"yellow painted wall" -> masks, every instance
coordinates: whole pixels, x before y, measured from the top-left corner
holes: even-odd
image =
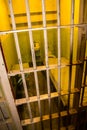
[[[0,35],[0,37],[3,49],[6,61],[8,69],[10,69],[13,64],[17,63],[17,62],[16,58],[17,59],[14,43],[14,39],[12,34],[8,34],[6,35]],[[0,31],[10,30],[11,29],[10,24],[10,22],[8,16],[8,10],[6,5],[6,1],[4,0],[0,0]]]
[[[10,23],[8,17],[8,12],[7,7],[5,1],[6,0],[0,0],[0,31],[7,30],[11,29],[10,28],[10,24],[8,23]]]
[[[69,58],[70,54],[70,28],[65,28],[67,29],[61,29],[61,44],[62,52],[62,56],[64,56],[69,59],[70,57]],[[71,0],[62,0],[61,3],[61,25],[66,25],[70,24],[71,18]],[[76,60],[77,49],[78,39],[78,28],[74,28],[74,35],[73,50],[73,59]],[[75,4],[74,17],[74,24],[78,24],[79,22],[79,14],[80,0],[75,0]]]

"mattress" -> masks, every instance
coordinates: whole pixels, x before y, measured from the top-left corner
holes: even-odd
[[[69,67],[62,67],[61,70],[61,91],[67,91],[68,92],[69,77]],[[58,91],[58,69],[51,69],[50,72],[50,77],[53,83],[56,90]],[[71,89],[75,88],[74,87],[75,77],[75,67],[72,67],[72,76],[71,85]],[[68,97],[67,95],[66,95],[62,96],[61,95],[61,99],[65,107],[66,105],[67,107]],[[56,64],[57,64],[58,59],[56,58],[49,58],[49,65]],[[65,65],[69,63],[69,61],[63,57],[61,59],[61,65]],[[73,101],[73,95],[71,95],[70,98],[70,105],[72,108],[73,103],[72,99]]]

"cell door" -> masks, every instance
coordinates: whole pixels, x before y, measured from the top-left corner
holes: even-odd
[[[14,129],[15,130],[72,130],[80,130],[78,129],[86,130],[87,128],[87,90],[86,88],[87,84],[87,48],[86,42],[87,38],[87,32],[86,15],[87,11],[86,7],[87,3],[86,0],[36,0],[1,0],[0,7],[0,15],[1,19],[0,26],[0,88],[3,88],[0,90],[1,94],[3,92],[0,99],[0,121],[1,123],[0,128],[4,130]],[[3,108],[6,107],[6,109]]]

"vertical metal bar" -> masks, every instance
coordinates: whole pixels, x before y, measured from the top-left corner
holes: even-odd
[[[20,70],[23,71],[22,60],[19,46],[18,37],[16,32],[14,33],[13,33],[15,41],[16,50],[18,55],[18,61],[20,66]],[[16,30],[16,26],[14,17],[13,13],[12,2],[11,0],[8,0],[10,13],[11,17],[13,30]]]
[[[0,50],[0,76],[1,80],[2,88],[4,92],[6,99],[7,100],[10,111],[11,114],[15,125],[17,130],[22,130],[22,128],[18,114],[14,101],[14,100],[11,90],[10,85],[6,71],[5,66],[3,59],[2,53],[1,52],[1,48]]]
[[[70,97],[71,89],[71,85],[72,71],[72,67],[73,53],[73,48],[74,34],[74,27],[71,28],[70,39],[70,62],[69,73],[69,77],[68,90],[69,94],[68,95],[68,113],[69,115],[70,102]],[[74,4],[75,0],[72,0],[71,5],[71,24],[74,24]]]
[[[35,53],[34,48],[33,37],[32,30],[29,30],[29,32],[30,44],[32,56],[32,60],[34,69],[36,69],[36,64]],[[26,6],[27,19],[28,23],[28,28],[32,28],[31,23],[30,13],[29,4],[28,0],[25,0]]]
[[[60,28],[58,28],[58,67],[59,65],[58,70],[58,92],[60,95],[61,91],[61,67],[60,69],[61,63],[61,45],[60,32]],[[59,27],[60,25],[60,0],[57,0],[57,23]]]
[[[68,126],[70,122],[70,117],[69,119],[70,115],[69,113],[70,105],[70,99],[71,87],[72,73],[72,67],[73,53],[73,48],[74,34],[74,27],[71,27],[70,30],[70,62],[69,60],[70,64],[69,71],[69,76],[68,89],[68,105],[67,110],[68,114],[67,121],[67,128],[68,130]],[[75,0],[71,0],[71,25],[75,24],[74,23],[74,4]]]
[[[15,31],[14,35],[15,43],[18,59],[20,68],[20,71],[23,71],[23,67],[21,55],[19,44],[18,37],[17,33]],[[9,1],[9,5],[10,13],[12,21],[12,26],[14,30],[16,30],[16,26],[14,17],[12,5],[12,1],[10,0]],[[28,92],[25,78],[24,74],[22,72],[21,76],[22,76],[23,85],[26,98],[27,100],[29,96],[28,97]],[[27,103],[29,115],[31,120],[32,128],[34,130],[34,126],[32,122],[33,122],[32,113],[31,112],[30,103]]]
[[[42,13],[43,23],[44,31],[44,35],[45,49],[45,58],[46,68],[50,67],[48,65],[48,44],[47,35],[46,22],[46,17],[45,8],[45,4],[44,0],[42,0]]]
[[[76,75],[78,75],[77,83],[76,81],[75,83],[75,87],[79,89],[80,91],[77,95],[75,93],[74,98],[74,102],[73,103],[75,108],[78,109],[79,109],[80,95],[81,92],[82,82],[83,70],[84,72],[83,68],[84,66],[84,62],[86,47],[86,35],[84,34],[82,34],[80,47],[79,54],[79,59],[82,63],[82,64],[76,67]],[[77,77],[76,76],[76,78],[77,78]]]
[[[84,80],[83,81],[84,86],[82,90],[82,97],[81,97],[81,107],[83,105],[83,97],[84,97],[85,85],[86,84],[86,76],[87,76],[87,61],[86,61],[85,72],[82,73],[84,74]],[[85,28],[85,32],[86,34],[85,34],[85,40],[87,40],[87,27]],[[85,57],[85,49],[83,51],[84,51],[84,57]],[[86,45],[84,47],[86,48],[87,47]],[[85,65],[85,62],[83,61],[84,62],[84,65]],[[86,42],[86,41],[85,41]],[[86,43],[85,43],[86,44]]]
[[[85,28],[78,28],[78,33],[79,31],[78,35],[78,39],[77,54],[77,62],[79,60],[83,61],[84,58],[85,57],[80,55],[84,55],[84,52],[80,52],[83,51],[84,50],[85,44],[83,38],[84,40],[83,35],[83,29]],[[80,66],[76,66],[75,82],[75,87],[81,90],[82,81],[81,81],[83,69],[84,68]],[[84,19],[84,13],[83,15],[84,9],[84,0],[80,0],[79,16],[79,22],[81,23],[85,22],[83,21]],[[75,108],[78,108],[79,102],[79,100],[80,94],[74,96],[74,100],[73,104]],[[77,76],[78,78],[80,80],[77,80]],[[83,47],[83,50],[82,49]]]
[[[52,123],[51,110],[51,96],[50,83],[49,72],[48,67],[49,69],[48,60],[48,42],[47,35],[46,22],[46,17],[45,6],[45,2],[46,1],[42,0],[42,14],[43,22],[44,32],[43,30],[44,34],[44,38],[45,48],[45,58],[46,68],[47,82],[48,98],[49,105],[49,109],[50,123],[50,129],[52,130]]]
[[[82,92],[81,103],[81,107],[83,104],[83,100],[85,88],[86,81],[87,71],[87,60],[86,63],[85,70],[84,74],[85,72],[84,77],[84,81],[83,82],[84,86]]]
[[[60,32],[60,28],[57,29],[58,33],[57,31],[58,39],[58,93],[59,95],[58,100],[59,114],[59,121],[58,126],[59,130],[60,130],[60,121],[61,117],[60,113],[60,109],[61,95],[61,43]],[[57,25],[60,26],[60,0],[57,0]]]
[[[35,80],[36,89],[38,101],[39,112],[40,116],[41,126],[42,130],[43,130],[43,126],[42,117],[41,105],[40,100],[40,95],[39,90],[38,79],[37,72],[34,72]]]
[[[32,60],[34,69],[34,73],[35,81],[36,89],[38,101],[39,112],[40,116],[41,126],[42,130],[43,130],[43,126],[42,117],[41,105],[40,100],[40,95],[39,90],[38,77],[36,69],[35,71],[36,67],[36,63],[35,54],[34,48],[33,37],[31,29],[29,32],[30,42],[30,44],[32,56]],[[29,1],[27,0],[25,0],[26,8],[27,18],[28,24],[28,28],[32,28],[31,23],[30,14]]]
[[[25,77],[23,73],[21,75],[22,77],[23,85],[26,98],[27,100],[29,97],[27,87]],[[27,103],[29,115],[31,120],[32,128],[32,130],[34,130],[34,127],[32,114],[30,104],[29,102]]]

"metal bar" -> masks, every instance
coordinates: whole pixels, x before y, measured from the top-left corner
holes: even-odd
[[[82,54],[80,54],[83,47],[83,51],[84,49],[84,43],[81,42],[83,42],[82,38],[83,40],[82,36],[83,38],[83,29],[86,29],[84,28],[79,28],[78,31],[79,32],[78,35],[78,40],[77,53],[77,60],[81,60],[80,61],[82,60],[83,62],[83,58],[85,60],[83,56],[80,55]],[[78,87],[80,90],[82,85],[80,79],[81,81],[83,67],[79,66],[76,66],[75,82],[75,87]],[[84,21],[83,22],[84,17],[83,19],[84,14],[83,16],[84,8],[84,0],[80,0],[79,14],[79,23],[83,23]],[[79,101],[80,93],[79,96],[75,95],[74,98],[74,107],[77,107],[78,109]],[[78,78],[80,80],[77,80],[77,76]],[[83,53],[84,54],[84,52]]]
[[[22,77],[23,85],[26,98],[27,101],[29,98],[27,87],[25,77],[23,73],[21,75]],[[30,104],[30,102],[27,103],[29,115],[31,120],[32,128],[32,130],[34,130],[33,120],[32,115]]]
[[[27,120],[21,120],[22,127],[23,126],[27,126],[25,125],[31,124],[30,119],[25,119]],[[77,113],[76,109],[71,109],[70,111],[69,109],[69,114],[72,115],[78,114]],[[59,118],[59,117],[58,113],[55,113],[51,114],[52,119]],[[36,123],[40,122],[40,117],[37,117],[33,118],[33,120],[34,122],[32,123]],[[67,114],[68,116],[67,111],[64,111],[60,113],[61,115],[61,117],[67,116]],[[44,115],[43,117],[43,121],[48,120],[49,120],[49,115]],[[71,129],[70,128],[70,130],[71,130]]]
[[[11,90],[10,85],[7,74],[4,63],[1,51],[1,48],[0,51],[0,74],[1,80],[2,88],[4,92],[6,100],[7,100],[10,111],[11,114],[15,125],[14,128],[15,128],[16,125],[16,129],[18,130],[22,130],[22,128],[20,122],[20,121],[17,110],[15,105],[13,96]]]
[[[22,71],[21,73],[20,70],[16,69],[11,70],[8,74],[8,76],[14,76],[18,74],[25,73],[25,74],[28,73],[36,71],[39,72],[37,71],[42,71],[46,70],[46,67],[44,66],[37,66],[37,69],[35,70],[31,67],[32,68],[27,69],[29,68],[24,69],[23,73]],[[47,67],[48,70],[55,69],[60,68],[58,67],[62,68],[72,65],[70,64],[67,63],[64,65],[61,64],[61,66],[56,65],[58,64],[49,65],[48,69]],[[78,62],[74,62],[73,61],[72,66],[76,66],[74,65],[78,66],[76,65],[82,65],[83,63],[79,61]]]
[[[61,67],[60,69],[61,65],[61,43],[60,32],[60,28],[57,28],[58,33],[57,31],[58,39],[58,67],[59,65],[58,70],[58,95],[59,93],[58,102],[59,116],[58,125],[58,129],[60,130],[60,123],[61,117],[60,110],[61,96]],[[57,7],[57,25],[60,26],[60,0],[58,0],[56,1]]]
[[[20,50],[18,39],[17,33],[15,33],[17,32],[13,33],[15,42],[16,49],[18,57],[19,67],[20,65],[20,71],[23,71],[22,60]],[[16,26],[14,16],[12,5],[12,1],[10,0],[8,0],[8,3],[11,17],[12,22],[12,26],[14,30],[16,30]]]
[[[17,33],[15,32],[16,33],[12,33],[14,34],[15,44],[18,58],[19,65],[20,67],[20,71],[23,72],[23,67],[21,55],[19,44],[18,37]],[[14,16],[12,5],[12,1],[10,0],[9,1],[9,5],[10,13],[12,21],[12,26],[14,30],[16,30],[16,26]],[[23,73],[21,73],[23,84],[25,94],[26,98],[27,100],[28,98],[28,94],[26,82],[25,77]],[[33,128],[32,119],[32,115],[30,105],[30,103],[27,103],[29,115],[31,119],[32,128],[35,129]]]
[[[38,104],[40,117],[41,126],[42,130],[45,128],[43,128],[42,115],[41,106],[40,99],[39,86],[38,79],[37,72],[34,72],[35,80],[36,89],[37,95]]]
[[[27,32],[31,30],[32,31],[43,30],[48,29],[46,30],[52,29],[56,29],[61,28],[59,29],[65,28],[69,28],[74,27],[83,28],[84,26],[84,29],[86,25],[87,27],[87,23],[84,23],[80,24],[67,25],[53,26],[47,27],[43,28],[45,27],[35,28],[30,28],[17,30],[16,29],[5,31],[0,31],[0,35],[11,34],[9,33],[13,33],[17,32],[15,33],[20,32]]]
[[[87,71],[87,60],[86,62],[86,66],[84,61],[85,70],[86,71],[82,73],[84,74],[83,84],[86,85],[86,81]],[[81,107],[83,105],[83,101],[85,88],[84,86],[82,89],[82,92],[81,103]],[[85,35],[87,41],[87,26],[85,30],[86,30],[86,37]],[[85,47],[86,49],[86,44]]]
[[[86,38],[85,34],[82,34],[80,48],[79,47],[80,51],[79,49],[79,55],[78,60],[81,60],[83,63],[83,64],[76,67],[76,76],[79,76],[78,77],[78,79],[75,83],[75,87],[79,89],[80,91],[80,93],[79,94],[74,96],[74,107],[78,109],[79,106],[80,96],[82,84],[82,78],[84,69],[83,71],[84,63],[84,61],[86,46]],[[77,77],[76,77],[76,78],[77,78]]]
[[[49,67],[48,64],[48,46],[47,33],[46,23],[46,19],[45,6],[44,0],[42,0],[42,11],[43,25],[44,29],[45,27],[44,31],[44,35],[45,49],[45,59],[46,67],[48,68]]]
[[[35,55],[34,46],[33,39],[32,30],[29,30],[30,44],[32,56],[33,67],[34,71],[35,82],[37,95],[38,102],[39,112],[40,116],[41,126],[42,130],[43,130],[43,126],[42,117],[41,105],[40,100],[40,95],[39,91],[38,78],[36,70],[35,72],[36,66],[36,62]],[[28,0],[25,0],[26,8],[27,18],[28,24],[28,28],[32,28],[31,24],[30,13],[29,3]]]
[[[47,82],[48,98],[49,105],[49,109],[50,123],[50,129],[52,130],[52,121],[51,117],[52,119],[51,114],[51,96],[50,83],[49,71],[48,68],[49,68],[48,61],[48,43],[47,34],[46,21],[46,15],[45,2],[46,1],[42,0],[42,13],[43,23],[43,27],[46,28],[42,31],[44,31],[44,36],[45,50],[45,58],[46,68]]]
[[[16,99],[15,102],[16,106],[24,104],[30,102],[30,103],[33,102],[37,102],[38,101],[37,96],[34,96],[30,97],[30,98],[26,100],[26,98]],[[40,100],[44,100],[48,99],[48,94],[42,94],[44,95],[40,95],[39,99],[40,97]],[[52,92],[51,95],[51,99],[56,97],[60,97],[59,96],[58,92]],[[73,89],[71,89],[71,94],[74,94],[80,92],[79,89],[75,88]],[[66,91],[61,91],[61,96],[62,96],[70,94]]]
[[[72,82],[72,60],[73,60],[73,41],[74,41],[74,27],[72,27],[70,28],[70,61],[69,61],[71,65],[69,66],[69,82],[68,82],[68,93],[70,93],[68,94],[68,107],[67,106],[68,118],[67,118],[67,121],[68,122],[67,125],[69,125],[70,122],[70,118],[69,117],[70,117],[69,110],[70,109],[70,103],[71,101],[70,101],[70,94],[71,94],[71,82]],[[74,24],[74,4],[75,4],[75,0],[71,0],[71,24]],[[68,127],[68,126],[67,126]],[[67,128],[68,129],[68,128]]]
[[[72,67],[73,53],[73,48],[74,34],[74,28],[72,26],[71,30],[70,39],[70,64],[71,64],[69,68],[69,78],[68,91],[69,92],[68,99],[68,110],[69,112],[70,104],[70,99],[71,85],[72,71]],[[75,0],[72,0],[71,5],[71,24],[74,24],[74,8]]]
[[[61,45],[60,32],[60,28],[58,28],[58,67],[59,65],[58,70],[58,91],[60,95],[61,87],[61,82],[60,84],[61,80],[61,72],[60,68],[61,64],[61,47],[60,43]],[[57,22],[58,26],[60,26],[60,0],[57,0],[57,19],[58,17]]]
[[[30,44],[31,49],[32,59],[34,69],[36,69],[36,64],[35,53],[34,48],[33,37],[32,30],[29,30]],[[28,0],[25,0],[26,6],[27,19],[28,23],[28,28],[32,28],[31,24],[30,13],[29,4]]]
[[[85,72],[83,84],[85,85],[86,83],[87,69],[87,60],[86,63],[85,70],[84,74]],[[83,87],[82,92],[81,102],[81,106],[83,106],[83,101],[84,95],[85,87]]]

